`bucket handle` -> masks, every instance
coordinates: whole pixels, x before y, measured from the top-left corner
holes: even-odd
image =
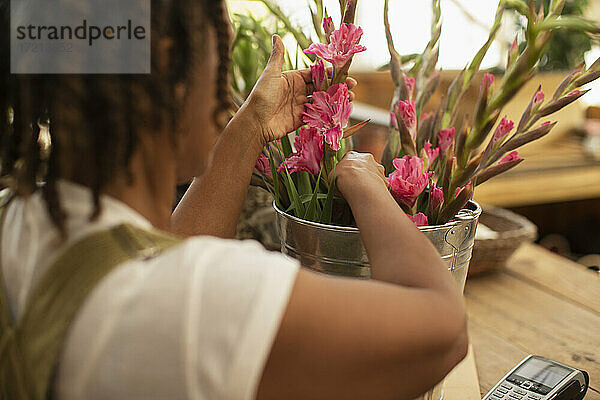
[[[457,224],[448,230],[444,239],[452,248],[452,258],[450,270],[454,271],[456,267],[457,257],[460,250],[465,242],[470,238],[472,234],[471,230],[474,229],[472,223],[475,219],[475,213],[470,210],[463,210],[454,218]]]

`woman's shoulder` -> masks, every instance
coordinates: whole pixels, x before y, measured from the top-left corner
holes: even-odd
[[[297,267],[299,263],[280,253],[266,250],[259,242],[252,240],[243,240],[223,239],[206,236],[190,237],[165,255],[169,256],[181,258],[184,262],[196,265],[209,262],[213,265],[226,265],[232,263],[246,263],[244,264],[265,268],[272,266],[279,266],[283,267],[290,266]]]

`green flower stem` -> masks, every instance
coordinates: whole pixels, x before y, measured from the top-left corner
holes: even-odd
[[[304,49],[308,48],[312,42],[301,30],[296,28],[282,10],[271,0],[260,0],[271,13],[277,17],[284,25],[288,31],[292,34],[299,45],[301,47]],[[306,55],[312,62],[316,61],[316,55],[312,54],[308,54]]]

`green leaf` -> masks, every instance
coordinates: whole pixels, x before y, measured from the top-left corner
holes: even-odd
[[[274,145],[278,151],[280,155],[282,155],[284,159],[287,158],[283,148],[283,139],[281,142],[277,141],[273,141],[269,143],[273,145]]]
[[[302,171],[298,172],[297,171],[298,187],[300,196],[307,194],[311,195],[313,191],[310,179],[308,172]]]
[[[287,167],[285,167],[284,181],[287,189],[290,196],[290,200],[294,210],[296,211],[295,214],[296,216],[300,217],[305,214],[305,209],[303,204],[300,199],[297,189],[294,183]]]
[[[344,128],[343,134],[343,138],[346,139],[350,137],[356,133],[371,121],[372,120],[368,119],[345,129]]]
[[[279,181],[278,176],[277,169],[275,165],[273,155],[270,147],[267,146],[267,147],[269,154],[269,158],[270,166],[273,178],[274,198],[275,196],[276,205],[281,208],[283,207],[282,205],[280,192],[279,187]]]
[[[319,188],[319,183],[322,173],[322,168],[319,173],[319,174],[311,200],[307,207],[304,215],[304,219],[311,221],[315,220],[317,216],[317,211],[318,203],[317,199]]]
[[[478,71],[484,58],[488,52],[490,47],[495,40],[498,33],[501,27],[502,23],[502,19],[504,8],[505,7],[499,6],[493,26],[485,43],[480,49],[474,58],[466,71],[462,88],[463,92],[467,90],[473,78]]]
[[[564,29],[595,34],[600,33],[600,30],[598,26],[595,22],[576,16],[561,16],[559,17],[550,17],[539,24],[539,29],[543,31],[548,30]]]
[[[308,204],[312,199],[313,194],[308,194],[306,195],[302,195],[300,196],[301,202],[307,206],[308,206]],[[323,193],[318,193],[317,196],[317,202],[318,204],[319,202],[319,200],[325,200],[327,196],[327,194]],[[295,207],[294,205],[290,205],[285,211],[287,214],[291,211],[295,211]],[[319,210],[321,210],[319,203],[318,205],[319,214],[321,211]]]
[[[312,193],[310,194],[300,195],[300,200],[301,198],[302,203],[309,203],[312,199],[313,194]],[[320,200],[325,200],[327,196],[327,194],[325,193],[318,193],[317,195],[317,199]]]
[[[338,162],[342,160],[346,153],[346,144],[343,139],[340,142],[340,147],[335,153],[335,158]]]
[[[520,14],[526,17],[530,16],[529,15],[529,9],[526,2],[522,0],[504,0],[506,6],[510,7],[514,9]]]
[[[332,219],[333,199],[335,184],[335,165],[334,165],[331,179],[327,195],[319,221],[325,224],[330,224]]]

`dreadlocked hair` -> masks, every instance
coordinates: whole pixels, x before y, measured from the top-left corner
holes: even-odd
[[[218,105],[215,111],[215,118],[221,126],[224,126],[230,117],[230,113],[233,108],[233,102],[231,96],[229,95],[230,91],[231,43],[231,30],[230,25],[225,21],[228,17],[228,13],[224,2],[213,2],[213,11],[216,18],[213,20],[217,38],[217,46],[219,58],[219,63],[217,77],[217,97]]]
[[[66,216],[60,204],[57,183],[59,179],[69,179],[91,188],[94,209],[91,219],[100,215],[100,195],[113,177],[120,173],[132,180],[129,163],[143,133],[155,131],[157,127],[168,127],[172,133],[178,131],[177,121],[184,102],[176,100],[175,89],[177,83],[191,84],[191,70],[206,50],[208,28],[214,29],[219,57],[215,120],[220,127],[224,126],[231,109],[229,90],[230,44],[231,36],[225,0],[152,0],[151,25],[151,75],[10,75],[10,62],[0,62],[0,187],[10,187],[13,196],[26,197],[40,189],[46,205],[49,216],[64,238]],[[4,61],[9,59],[10,43],[10,0],[0,0],[0,23],[4,30],[0,35],[0,55]],[[163,68],[157,58],[158,38],[172,38],[167,69]]]

